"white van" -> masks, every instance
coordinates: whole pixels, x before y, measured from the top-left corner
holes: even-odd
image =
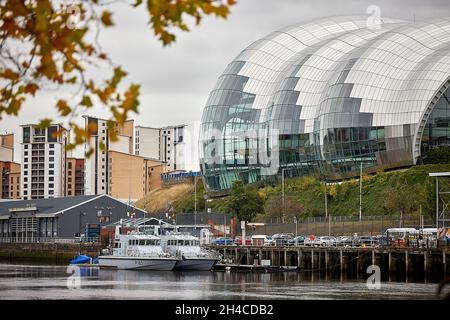
[[[270,236],[264,235],[254,235],[251,237],[252,245],[261,246],[266,245],[273,245],[274,241]]]

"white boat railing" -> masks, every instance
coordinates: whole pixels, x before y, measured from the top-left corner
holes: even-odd
[[[0,237],[0,243],[74,243],[99,243],[99,237],[91,238],[68,238],[48,237]]]

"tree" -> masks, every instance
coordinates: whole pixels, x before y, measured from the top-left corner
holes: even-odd
[[[250,187],[244,185],[243,181],[237,180],[233,182],[231,192],[228,201],[228,208],[239,221],[250,221],[259,213],[263,212],[263,203],[262,199],[258,196],[257,191]]]
[[[305,211],[305,209],[303,205],[294,199],[290,197],[285,197],[284,206],[283,210],[283,203],[281,195],[271,195],[267,200],[265,204],[265,212],[268,217],[279,217],[282,221],[287,217],[298,217],[302,215]]]
[[[415,190],[408,189],[408,185],[401,185],[396,187],[390,187],[385,190],[385,194],[383,207],[385,211],[389,214],[398,213],[400,214],[400,225],[402,225],[404,216],[412,213],[416,209],[417,205],[417,199],[413,196],[418,194]]]
[[[423,158],[423,163],[426,164],[450,164],[450,148],[445,146],[439,146],[441,147],[436,147],[431,149],[426,152]]]
[[[75,5],[65,1],[37,0],[5,0],[0,2],[0,120],[5,114],[17,116],[24,102],[41,90],[48,88],[56,89],[65,88],[74,94],[71,99],[58,99],[55,106],[58,115],[68,120],[68,124],[73,130],[75,141],[68,146],[69,150],[83,143],[97,129],[93,126],[80,127],[72,120],[78,113],[78,108],[90,109],[96,103],[109,109],[111,117],[108,122],[109,134],[112,141],[118,140],[113,122],[121,124],[125,121],[130,113],[138,113],[140,85],[132,83],[127,89],[122,90],[122,81],[127,75],[126,71],[112,62],[101,48],[96,39],[101,28],[114,27],[112,12],[105,9],[109,3],[99,0],[81,1]],[[194,18],[196,24],[200,23],[203,17],[210,15],[223,18],[228,16],[230,7],[235,4],[235,0],[147,0],[144,5],[142,0],[135,0],[132,6],[136,8],[144,7],[149,16],[149,24],[155,35],[164,46],[171,44],[176,40],[174,30],[190,31],[186,21],[187,16]],[[113,69],[110,79],[93,80],[88,71],[96,66]],[[40,127],[48,127],[53,119],[41,119]]]

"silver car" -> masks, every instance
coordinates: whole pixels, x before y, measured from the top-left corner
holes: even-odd
[[[337,244],[337,240],[335,237],[329,236],[322,236],[316,238],[313,243],[314,246],[336,246]]]

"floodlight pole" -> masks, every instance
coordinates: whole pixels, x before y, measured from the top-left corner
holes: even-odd
[[[361,222],[362,218],[362,162],[360,162],[360,183],[359,202],[359,219]]]

